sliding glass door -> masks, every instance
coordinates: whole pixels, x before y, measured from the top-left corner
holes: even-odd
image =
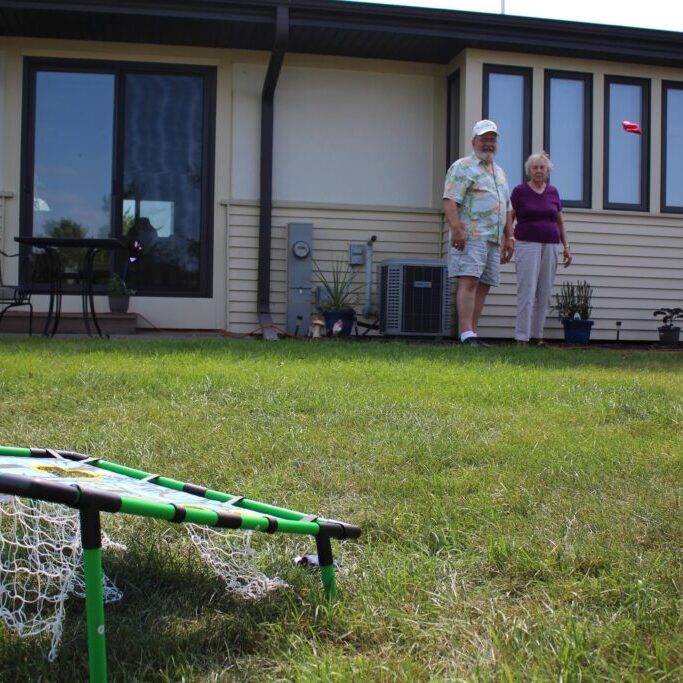
[[[143,246],[140,257],[128,272],[128,284],[141,295],[210,296],[211,273],[213,148],[215,76],[212,69],[150,65],[41,61],[27,60],[23,152],[24,184],[22,202],[21,234],[84,237],[120,236],[129,242],[136,240]]]

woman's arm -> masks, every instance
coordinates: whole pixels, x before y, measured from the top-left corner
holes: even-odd
[[[563,263],[564,267],[568,267],[572,261],[572,257],[570,249],[570,245],[567,236],[562,214],[561,210],[557,215],[557,221],[559,229],[561,242],[563,246]]]

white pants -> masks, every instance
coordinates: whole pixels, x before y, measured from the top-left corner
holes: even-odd
[[[519,341],[527,341],[531,338],[542,339],[544,324],[551,306],[552,288],[558,264],[560,245],[521,241],[517,241],[515,248],[515,259],[517,283],[517,297],[515,339]]]

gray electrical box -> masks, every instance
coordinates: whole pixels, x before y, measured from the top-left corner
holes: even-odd
[[[349,245],[349,264],[353,266],[365,265],[365,254],[366,244],[357,244],[353,243]]]
[[[311,320],[311,290],[312,268],[312,223],[289,223],[288,228],[287,273],[287,333],[303,335],[308,333]]]

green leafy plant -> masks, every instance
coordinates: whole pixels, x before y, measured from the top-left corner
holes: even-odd
[[[135,292],[129,288],[123,278],[117,273],[112,273],[109,278],[107,286],[109,296],[118,296],[123,297],[132,295]]]
[[[342,260],[333,262],[329,274],[324,273],[319,265],[314,262],[314,272],[324,291],[324,299],[318,307],[322,310],[343,310],[353,308],[357,300],[358,287],[354,284],[355,272]]]
[[[587,281],[573,283],[569,282],[562,283],[559,293],[555,294],[556,304],[555,309],[558,311],[558,320],[570,320],[578,318],[582,320],[589,320],[592,310],[592,303],[593,289]]]

